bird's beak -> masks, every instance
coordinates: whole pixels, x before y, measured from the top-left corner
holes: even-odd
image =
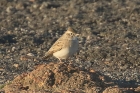
[[[76,34],[76,36],[79,36],[81,34]]]

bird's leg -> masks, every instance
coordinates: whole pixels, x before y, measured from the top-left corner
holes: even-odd
[[[62,62],[60,58],[58,58],[60,62]]]

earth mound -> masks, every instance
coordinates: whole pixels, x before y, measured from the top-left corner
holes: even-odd
[[[124,93],[124,91],[126,91],[130,92],[135,91],[134,93],[138,93],[136,91],[139,91],[139,87],[135,89],[133,88],[119,88],[119,86],[112,82],[110,78],[101,74],[102,73],[97,72],[90,68],[88,69],[86,69],[77,65],[76,64],[67,62],[68,63],[62,62],[57,62],[59,63],[52,62],[51,63],[45,64],[43,64],[36,66],[34,70],[30,72],[26,73],[23,73],[15,78],[12,82],[9,83],[4,86],[3,91],[6,93],[37,93],[55,93],[79,93]]]
[[[101,88],[99,87],[105,87],[105,85],[102,80],[103,76],[99,73],[93,71],[95,70],[91,69],[87,70],[83,68],[81,68],[71,63],[53,63],[52,61],[52,63],[40,65],[37,66],[36,69],[31,72],[27,73],[24,73],[16,77],[11,83],[6,85],[4,88],[5,91],[8,92],[23,91],[35,91],[54,92],[71,91],[86,91],[98,88],[98,91],[101,91]]]

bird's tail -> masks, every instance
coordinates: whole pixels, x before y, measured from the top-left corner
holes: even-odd
[[[47,60],[48,58],[52,56],[52,53],[48,52],[44,54],[46,55],[42,57],[43,60]]]
[[[42,57],[43,60],[45,60],[49,58],[49,57],[45,55],[45,56]]]

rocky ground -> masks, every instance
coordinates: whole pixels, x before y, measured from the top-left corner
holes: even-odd
[[[62,76],[67,76],[67,80],[62,81],[64,85],[69,83],[66,81],[78,83],[73,89],[81,92],[87,92],[86,89],[92,89],[94,85],[94,87],[99,87],[95,93],[101,93],[105,91],[109,92],[108,91],[112,91],[115,93],[112,88],[113,86],[117,86],[117,93],[140,93],[140,28],[140,0],[75,0],[0,0],[0,83],[1,91],[7,87],[12,85],[14,81],[22,79],[17,77],[23,76],[25,72],[26,74],[24,77],[28,79],[28,75],[41,72],[39,68],[35,68],[39,65],[44,65],[45,72],[51,61],[59,67],[59,63],[57,59],[53,57],[46,61],[40,59],[44,54],[59,37],[66,31],[69,26],[73,27],[77,32],[81,34],[79,37],[79,50],[77,54],[69,59],[63,63],[66,67],[70,64],[74,65],[74,71],[72,74],[68,70],[66,74],[63,70],[61,70]],[[75,75],[83,77],[88,76],[93,76],[92,78],[84,78],[84,84],[74,81]],[[20,82],[24,87],[26,91],[30,89],[30,86],[26,86],[27,83]],[[49,71],[55,72],[52,68],[54,68],[53,64]],[[106,85],[105,81],[108,81],[108,77],[110,85]],[[78,90],[76,89],[78,85],[83,88]],[[90,71],[90,69],[94,69],[94,73]],[[94,76],[97,77],[96,80],[93,80]],[[51,87],[49,91],[54,91]],[[82,80],[83,78],[79,78],[79,81]],[[105,76],[107,79],[101,78]],[[85,75],[80,73],[80,72],[85,73]],[[57,82],[52,84],[58,84]],[[61,83],[60,86],[64,86]],[[91,83],[91,87],[87,86],[90,85]],[[49,90],[42,90],[43,91],[47,91]],[[125,91],[119,90],[124,89]],[[93,74],[95,73],[98,75]]]

